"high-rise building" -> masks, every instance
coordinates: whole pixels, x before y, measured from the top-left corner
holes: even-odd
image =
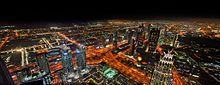
[[[79,69],[80,70],[82,70],[86,68],[86,50],[84,46],[79,46],[76,50],[76,59],[77,61],[76,62]]]
[[[128,35],[127,33],[128,39],[128,43],[130,43],[130,47],[132,48],[130,54],[131,55],[133,55],[135,50],[135,37],[133,37],[134,31],[135,30],[128,30]]]
[[[163,44],[167,44],[163,41],[165,41],[167,37],[165,37],[165,31],[166,33],[165,29],[160,29],[160,34],[158,42],[158,44],[162,45]]]
[[[110,32],[108,35],[110,35],[108,37],[109,43],[112,43],[113,41],[113,33]]]
[[[115,48],[117,48],[118,36],[118,32],[116,30],[115,33],[113,40],[114,40],[114,44]]]
[[[151,52],[152,53],[156,51],[157,45],[158,40],[160,35],[160,29],[158,27],[150,26],[149,25],[150,30],[148,42],[146,52]]]
[[[179,41],[178,40],[179,36],[180,35],[176,34],[173,40],[172,45],[174,47],[178,47]]]
[[[132,37],[132,31],[128,29],[127,31],[126,29],[126,34],[127,32],[126,37],[128,41],[128,43],[131,43]]]
[[[13,79],[12,78],[9,72],[3,59],[2,60],[0,56],[0,84],[3,85],[14,85]]]
[[[139,39],[142,33],[142,29],[140,27],[138,30],[137,28],[136,35],[136,44],[140,43],[139,42]]]
[[[132,38],[131,49],[132,47],[131,52],[132,57],[133,56],[135,51],[135,40],[133,39]]]
[[[40,71],[36,73],[29,75],[25,76],[22,80],[21,78],[21,84],[24,85],[34,84],[47,85],[52,84],[52,78],[50,74],[49,73],[45,73],[45,71],[41,70],[43,71]]]
[[[157,65],[158,66],[155,66],[153,74],[151,79],[151,83],[149,84],[154,85],[172,85],[172,71],[171,73],[173,66],[173,61],[174,63],[173,55],[171,53],[172,51],[168,52],[167,54],[165,53],[164,57],[162,57]]]
[[[46,56],[46,53],[42,53],[38,54],[33,55],[36,57],[37,63],[41,70],[43,70],[47,73],[51,72],[50,71],[48,63],[48,60]]]
[[[61,48],[61,51],[62,63],[64,70],[64,72],[70,73],[68,72],[73,72],[73,68],[72,57],[72,52],[69,47],[63,45]]]

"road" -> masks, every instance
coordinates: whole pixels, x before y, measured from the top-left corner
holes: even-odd
[[[4,46],[9,39],[9,37],[5,37],[5,39],[0,45],[0,49]]]
[[[185,83],[181,78],[181,77],[178,73],[175,67],[174,67],[172,71],[173,79],[172,85],[186,85],[186,81]]]
[[[191,60],[195,62],[196,62],[197,65],[205,72],[214,79],[219,83],[220,83],[220,80],[219,80],[214,76],[209,73],[208,72],[201,64],[197,62],[192,58],[190,57]],[[200,58],[198,55],[194,54],[195,57]]]
[[[145,84],[149,84],[150,82],[150,80],[148,76],[143,72],[135,68],[129,66],[123,63],[116,59],[119,58],[125,59],[127,60],[134,63],[138,63],[135,60],[124,55],[127,51],[128,52],[131,48],[128,49],[116,55],[115,55],[111,52],[114,48],[114,46],[112,44],[111,46],[104,48],[99,49],[97,50],[93,48],[95,47],[90,47],[87,52],[90,56],[86,57],[88,58],[87,64],[98,64],[102,62],[106,62],[110,67],[115,69],[127,76],[128,76],[133,79],[137,81]],[[22,63],[23,63],[21,67],[13,68],[15,69],[10,69],[10,72],[17,71],[17,70],[21,70],[23,68],[31,66],[35,66],[37,64],[35,63],[31,63],[26,65],[24,64],[25,60],[25,50],[23,50],[21,51],[23,56],[22,59]],[[72,40],[65,35],[58,32],[57,34],[67,40],[76,45],[80,46],[82,45],[74,40]],[[51,67],[50,68],[52,72],[52,73],[57,70],[62,69],[62,64],[59,63]],[[119,42],[118,46],[122,45],[128,42],[126,41],[122,41],[124,42]],[[38,52],[47,52],[47,50],[41,50]],[[99,58],[98,59],[94,58],[95,56]],[[28,62],[26,58],[26,63]],[[54,56],[57,57],[59,56]]]
[[[112,54],[112,52],[111,51],[115,48],[112,46],[109,47],[97,50],[93,49],[89,49],[90,51],[88,52],[87,50],[87,53],[91,53],[90,55],[96,54],[95,55],[100,58],[94,62],[92,61],[95,60],[91,58],[88,60],[92,60],[90,61],[86,61],[91,63],[86,63],[88,64],[94,64],[98,63],[102,61],[107,63],[110,67],[117,69],[117,70],[125,75],[129,76],[130,77],[135,80],[145,84],[149,84],[150,82],[150,80],[147,75],[139,70],[136,69],[123,64],[124,63],[122,63],[116,59],[116,58],[120,56]],[[79,43],[73,40],[72,40],[65,35],[60,33],[61,32],[57,32],[58,35],[73,43],[73,44],[80,45]],[[119,44],[120,45],[124,45],[122,44],[127,42],[126,41]],[[92,48],[91,46],[90,48]],[[127,49],[126,51],[128,51]]]
[[[195,65],[196,63],[199,67],[200,70],[201,68],[199,80],[200,82],[201,83],[205,85],[213,84],[216,83],[220,83],[220,82],[217,78],[210,74],[209,74],[207,70],[205,69],[204,68],[202,65],[197,62],[197,60],[198,60],[202,57],[200,57],[196,54],[195,53],[191,53],[191,51],[187,50],[190,48],[188,47],[183,47],[183,49],[182,50],[178,50],[180,51],[187,52],[185,53],[191,57],[188,57],[188,59],[194,62],[195,62]]]

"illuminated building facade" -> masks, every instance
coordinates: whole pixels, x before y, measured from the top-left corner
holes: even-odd
[[[164,41],[166,41],[167,37],[165,35],[165,31],[166,33],[165,29],[160,29],[160,36],[158,40],[158,43],[159,45],[166,44]]]
[[[61,54],[61,50],[58,46],[57,48],[53,48],[49,49],[47,55],[48,63],[50,70],[50,75],[52,75],[54,81],[55,80],[63,80],[61,79],[62,77],[58,74],[61,74],[63,71],[63,67],[61,59],[62,59]],[[55,83],[57,83],[56,81]]]
[[[132,47],[131,52],[132,57],[133,56],[135,51],[135,40],[133,39],[132,38],[131,49]]]
[[[149,26],[150,30],[149,36],[148,43],[147,47],[146,52],[151,52],[152,53],[156,51],[156,49],[158,41],[160,34],[160,29],[157,27]]]
[[[141,50],[142,61],[140,62],[144,62],[141,64],[149,64],[154,65],[155,62],[159,60],[159,56],[157,55],[156,50],[158,42],[158,41],[160,34],[160,29],[158,27],[154,26],[153,26],[150,24],[148,28],[149,28],[148,32],[149,31],[148,35],[149,37],[147,41],[143,43],[145,44],[143,48],[142,46],[143,50],[142,52]],[[152,69],[153,71],[153,68]]]
[[[180,35],[176,34],[173,40],[172,45],[174,47],[178,47],[179,45],[179,41],[178,40],[179,36]]]
[[[10,74],[8,70],[7,69],[6,65],[3,59],[0,58],[0,84],[5,85],[14,85],[14,83]]]
[[[76,62],[79,69],[80,70],[82,70],[86,68],[86,50],[84,46],[81,46],[77,48],[76,51]]]
[[[118,32],[116,30],[115,33],[113,40],[114,40],[114,44],[115,48],[117,48],[118,36]]]
[[[61,51],[60,53],[61,49],[59,48],[51,48],[53,49],[49,49],[47,54],[48,64],[51,71],[50,72],[52,75],[54,72],[58,72],[56,71],[63,69],[61,67],[63,67],[63,66],[60,67],[60,65],[62,65],[61,57]]]
[[[114,75],[115,77],[118,73],[116,70],[109,68],[105,70],[104,71],[103,73],[105,77],[110,79],[114,78]]]
[[[41,54],[37,54],[35,55],[37,62],[37,63],[41,70],[43,70],[47,73],[51,72],[50,71],[48,63],[48,60],[46,56],[46,53],[39,53]]]
[[[142,33],[142,29],[140,27],[138,30],[137,28],[136,35],[136,41],[137,47]]]
[[[128,41],[128,43],[131,43],[132,35],[132,31],[128,30],[126,30],[126,38]]]
[[[173,66],[173,61],[174,63],[173,55],[171,53],[172,51],[164,55],[165,56],[161,58],[157,66],[155,66],[153,74],[151,79],[151,83],[149,84],[154,85],[172,85],[172,71],[171,73]]]
[[[26,76],[25,78],[21,80],[21,84],[27,85],[31,84],[30,85],[34,84],[38,83],[36,84],[44,85],[48,85],[52,84],[52,79],[51,75],[42,71],[40,72],[39,72],[30,76]]]
[[[68,72],[73,72],[73,67],[72,58],[72,54],[70,48],[66,46],[62,46],[61,49],[61,51],[62,63],[64,70],[64,72],[70,73]]]

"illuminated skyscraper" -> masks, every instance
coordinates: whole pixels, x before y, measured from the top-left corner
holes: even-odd
[[[165,35],[165,29],[160,29],[160,35],[158,40],[158,44],[162,45],[163,44],[167,44],[164,42],[166,38]]]
[[[138,30],[137,28],[136,35],[136,44],[140,43],[139,42],[139,39],[142,33],[142,29],[140,27]]]
[[[126,33],[127,33],[127,37],[128,43],[130,43],[131,45],[132,41],[133,31],[131,30],[127,30]]]
[[[3,85],[14,85],[14,83],[10,74],[3,59],[2,60],[0,56],[0,84]]]
[[[173,40],[172,45],[174,47],[178,47],[179,41],[178,42],[179,35],[178,34],[176,35],[175,36]]]
[[[68,72],[73,72],[73,68],[72,57],[72,52],[69,47],[68,47],[64,45],[62,46],[61,47],[61,51],[62,63],[64,70],[64,72],[70,73]]]
[[[37,63],[39,67],[47,73],[51,72],[50,71],[47,57],[46,58],[46,53],[42,53],[38,54],[32,55],[36,57]]]
[[[131,55],[134,55],[135,47],[135,40],[133,39],[132,38],[131,49],[132,47],[131,51]]]
[[[151,79],[151,83],[149,84],[154,85],[172,85],[172,71],[171,73],[172,69],[174,60],[173,57],[173,55],[171,53],[173,51],[168,52],[167,54],[165,53],[164,57],[161,58],[157,66],[155,66],[153,74]]]
[[[114,40],[114,44],[115,48],[117,48],[118,36],[118,32],[116,30],[115,33],[113,40]]]
[[[156,51],[157,43],[160,35],[160,31],[158,27],[150,26],[149,25],[150,31],[149,36],[148,43],[147,47],[146,52],[151,52],[152,53]]]
[[[84,46],[79,46],[76,50],[76,59],[77,61],[76,62],[79,69],[80,70],[82,70],[86,68],[86,50]]]

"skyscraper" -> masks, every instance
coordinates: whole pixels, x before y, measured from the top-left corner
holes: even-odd
[[[176,34],[173,40],[172,45],[173,47],[177,47],[178,45],[178,39],[179,35],[177,34]]]
[[[174,60],[173,59],[173,55],[171,53],[173,51],[168,52],[167,54],[165,53],[164,57],[161,58],[157,66],[155,66],[153,74],[151,79],[151,83],[149,84],[154,85],[172,85],[172,71],[171,73],[172,69]]]
[[[69,47],[63,45],[61,48],[61,51],[62,63],[64,70],[64,72],[70,73],[68,72],[73,72],[73,68],[72,57],[72,52]]]
[[[140,35],[141,37],[142,29],[141,28],[140,28],[136,30],[136,43],[138,46]]]
[[[46,53],[39,53],[41,54],[36,54],[34,55],[36,58],[38,66],[47,73],[51,72],[50,71],[48,63],[48,60],[46,56]]]
[[[148,42],[146,52],[151,52],[152,53],[156,51],[157,44],[160,34],[160,29],[158,27],[150,26],[149,25],[150,30]]]
[[[126,32],[127,33],[127,37],[128,43],[130,43],[131,45],[132,41],[133,31],[128,29]]]
[[[0,84],[3,85],[14,85],[14,83],[10,74],[3,59],[2,60],[0,56]]]
[[[115,33],[113,40],[114,40],[114,44],[115,48],[117,48],[118,36],[118,32],[116,30]]]
[[[132,47],[131,52],[132,57],[134,55],[135,47],[135,40],[133,39],[132,38],[131,49]]]
[[[76,62],[79,69],[80,70],[82,70],[86,68],[86,50],[84,46],[79,46],[76,50],[76,59],[77,61]]]

